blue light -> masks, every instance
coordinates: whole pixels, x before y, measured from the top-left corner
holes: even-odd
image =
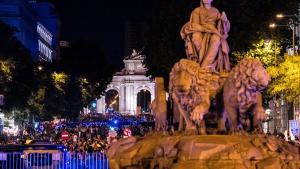
[[[39,125],[39,123],[37,122],[35,122],[34,127],[37,129]]]
[[[116,120],[113,121],[115,125],[116,124],[119,122]]]
[[[94,101],[92,104],[93,109],[94,108],[96,108],[96,103]]]

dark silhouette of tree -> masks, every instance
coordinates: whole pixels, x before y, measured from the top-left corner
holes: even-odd
[[[10,66],[11,79],[5,79],[1,78],[0,85],[0,94],[3,94],[5,97],[5,104],[2,108],[6,110],[10,110],[14,108],[21,110],[26,109],[28,105],[27,100],[32,90],[36,87],[36,82],[35,84],[36,79],[34,75],[33,69],[34,67],[34,63],[30,54],[29,50],[24,47],[18,39],[14,35],[17,30],[1,21],[0,22],[0,50],[1,74],[2,76],[6,74],[3,71],[3,67],[2,63],[8,62]]]
[[[29,100],[31,107],[31,111],[41,120],[48,120],[55,116],[76,120],[83,107],[84,106],[88,105],[91,101],[100,96],[110,81],[114,70],[112,66],[109,65],[107,60],[101,49],[97,43],[93,41],[87,41],[82,41],[72,42],[69,48],[62,48],[60,56],[60,59],[52,63],[41,63],[40,66],[44,69],[40,70],[36,69],[36,73],[38,77],[38,88],[31,96]]]
[[[111,82],[112,75],[115,71],[115,67],[110,64],[106,55],[103,51],[104,51],[98,43],[98,42],[91,40],[77,40],[79,41],[74,41],[70,43],[70,48],[65,48],[61,50],[61,57],[60,66],[66,73],[77,77],[86,78],[89,84],[93,85],[93,90],[90,85],[90,89],[93,95],[91,98],[99,97],[100,93],[101,95],[106,88],[106,86]]]

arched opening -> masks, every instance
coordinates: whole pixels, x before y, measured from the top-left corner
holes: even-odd
[[[108,112],[119,111],[119,95],[118,91],[117,91],[113,89],[109,90],[108,90],[105,95],[105,111]]]
[[[145,113],[150,112],[150,106],[149,108],[151,101],[151,93],[147,90],[146,89],[139,91],[137,94],[137,109],[137,113],[139,113],[138,111],[139,111],[138,109],[140,109],[140,113],[141,113]]]

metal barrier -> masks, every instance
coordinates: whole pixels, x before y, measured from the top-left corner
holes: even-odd
[[[108,159],[106,157],[103,153],[84,153],[86,154],[78,153],[62,152],[58,153],[40,152],[27,152],[23,153],[19,152],[0,152],[0,169],[109,169]]]

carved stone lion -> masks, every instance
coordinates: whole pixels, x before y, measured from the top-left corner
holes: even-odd
[[[260,125],[262,120],[266,118],[266,114],[262,105],[261,91],[269,84],[270,78],[260,61],[252,58],[245,58],[239,62],[239,63],[230,73],[224,84],[223,91],[223,95],[224,107],[226,112],[229,119],[231,131],[236,131],[238,124],[243,124],[249,127],[250,123],[250,119],[253,119],[252,127],[258,127],[259,131],[261,129]]]
[[[183,119],[186,126],[186,130],[195,130],[197,124],[201,134],[205,134],[205,124],[203,118],[204,115],[207,114],[210,106],[210,99],[215,95],[216,91],[220,88],[219,79],[219,75],[200,68],[199,64],[193,61],[185,59],[181,59],[180,61],[175,64],[170,73],[169,89],[172,94],[175,109],[179,110],[180,117],[179,130],[183,130]]]

